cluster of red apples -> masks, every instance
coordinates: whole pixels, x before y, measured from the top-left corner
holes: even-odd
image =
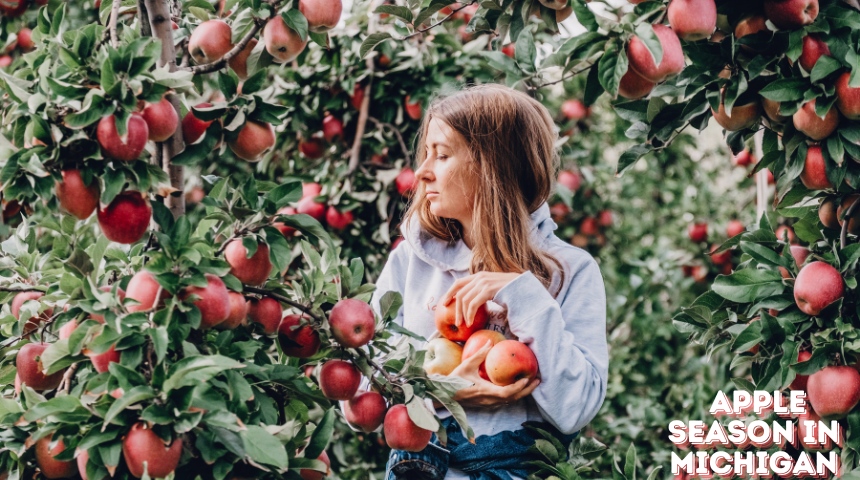
[[[604,245],[606,240],[603,230],[611,226],[614,220],[612,210],[601,210],[594,216],[586,215],[579,222],[576,233],[571,238],[571,244],[580,248],[586,248],[592,240],[599,246]],[[580,173],[568,170],[559,172],[557,183],[561,185],[574,194],[582,187],[582,177]],[[554,221],[559,224],[567,223],[571,209],[563,202],[557,202],[549,208]],[[570,107],[568,112],[563,111],[566,117],[575,109],[578,110],[572,113],[583,114],[585,119],[590,113],[590,108],[586,108],[579,100],[573,100],[578,106]],[[590,196],[592,190],[586,190],[585,195]],[[571,119],[578,119],[578,116]]]

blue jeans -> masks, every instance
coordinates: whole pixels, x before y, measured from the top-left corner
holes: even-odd
[[[511,480],[511,474],[526,478],[532,471],[522,462],[539,459],[527,450],[535,443],[536,438],[542,438],[536,433],[524,428],[516,431],[504,431],[495,435],[478,437],[474,446],[465,438],[459,425],[452,416],[441,420],[447,431],[447,447],[441,446],[435,433],[431,437],[430,444],[421,452],[409,452],[398,450],[392,450],[387,465],[385,480],[444,480],[450,466],[458,469],[469,475],[471,480]],[[580,432],[562,436],[554,427],[546,423],[530,423],[535,426],[555,434],[564,445],[569,445]]]

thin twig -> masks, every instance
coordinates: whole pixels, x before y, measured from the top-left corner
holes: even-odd
[[[239,43],[238,43],[220,59],[213,62],[191,67],[182,65],[176,70],[188,71],[194,74],[210,73],[226,67],[229,61],[241,53],[249,43],[263,27],[268,21],[254,17],[254,24],[251,29]]]
[[[20,340],[28,337],[32,334],[37,332],[41,328],[43,328],[53,324],[63,312],[59,312],[51,317],[46,321],[35,328],[25,332],[21,335],[16,337],[12,337],[1,343],[0,344],[0,348],[4,348],[15,343]]]
[[[119,47],[119,41],[117,31],[117,27],[119,10],[121,6],[121,0],[113,0],[112,5],[110,18],[109,23],[110,37],[112,45],[115,49]]]
[[[307,314],[316,321],[321,321],[322,319],[320,316],[312,312],[310,308],[300,303],[294,301],[282,295],[272,292],[268,290],[254,287],[245,286],[244,290],[251,293],[254,293],[266,296],[287,304]]]
[[[858,204],[860,204],[860,198],[857,198],[845,211],[843,218],[844,220],[842,226],[840,237],[840,249],[844,249],[847,245],[847,234],[852,215]]]
[[[5,292],[28,292],[35,291],[44,293],[46,290],[42,287],[10,287],[0,286],[0,291]]]
[[[554,85],[565,81],[589,70],[597,66],[597,63],[593,63],[588,66],[576,71],[574,71],[568,76],[564,76],[560,79],[555,81],[549,82],[534,86],[526,85],[526,88],[530,90],[536,90],[548,86]]]
[[[374,122],[378,126],[382,126],[387,127],[393,132],[397,138],[403,152],[407,165],[411,165],[410,155],[405,142],[402,136],[400,131],[395,126],[377,119],[369,116],[368,119]]]
[[[669,147],[674,141],[685,129],[691,125],[689,121],[680,129],[675,132],[672,137],[667,140],[663,146],[654,149],[654,151],[658,151],[663,150]]]
[[[452,13],[448,15],[437,23],[430,26],[424,29],[417,29],[414,33],[401,38],[400,40],[405,40],[417,36],[434,28],[449,20],[451,18],[458,12],[476,3],[477,2],[472,2],[467,4],[462,7],[452,11]]]
[[[65,373],[61,382],[62,386],[62,390],[67,394],[69,393],[71,385],[72,377],[77,369],[80,363],[75,363],[70,366]]]
[[[374,361],[362,348],[358,348],[354,350],[356,350],[362,358],[363,358],[367,361],[369,365],[382,374],[388,383],[392,385],[398,385],[394,378]]]

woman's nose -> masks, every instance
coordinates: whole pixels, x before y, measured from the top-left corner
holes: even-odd
[[[428,159],[423,162],[419,167],[415,174],[418,180],[427,182],[432,181],[432,172],[431,163],[432,161]]]

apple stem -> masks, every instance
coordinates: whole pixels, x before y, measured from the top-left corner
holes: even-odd
[[[854,201],[845,211],[843,217],[844,220],[842,225],[840,237],[840,250],[844,249],[847,245],[847,233],[850,221],[854,211],[860,201]]]
[[[393,387],[400,384],[394,380],[397,380],[393,377],[380,366],[361,348],[357,348],[356,350],[360,356],[364,358],[370,366],[376,370],[381,373],[388,383]],[[372,376],[369,378],[382,388],[385,388]]]
[[[319,322],[323,319],[319,315],[315,314],[310,308],[302,304],[292,300],[282,295],[273,292],[269,290],[254,287],[246,286],[243,289],[248,292],[266,296],[287,304],[307,314],[316,321]]]

